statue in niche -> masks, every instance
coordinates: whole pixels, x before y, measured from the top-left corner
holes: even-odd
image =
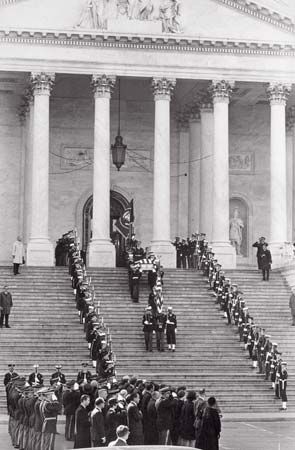
[[[181,32],[180,24],[179,20],[180,16],[180,0],[162,0],[159,9],[160,14],[159,16],[162,22],[162,26],[163,32],[170,33],[177,33]]]
[[[240,249],[241,247],[243,237],[243,233],[242,233],[244,226],[243,220],[239,217],[239,208],[235,207],[234,211],[233,216],[230,220],[229,225],[229,237],[231,244],[235,247],[237,255],[241,255]]]
[[[77,27],[96,29],[106,29],[106,4],[109,0],[87,0],[86,2],[79,21]]]

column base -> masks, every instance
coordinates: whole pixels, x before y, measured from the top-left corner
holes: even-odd
[[[28,266],[47,266],[51,267],[55,265],[53,244],[51,243],[49,239],[38,239],[31,238],[28,243],[27,250],[26,262]]]
[[[277,268],[284,267],[288,266],[292,264],[294,260],[293,250],[293,246],[291,242],[270,242],[268,248],[271,253],[273,262],[271,267],[274,269]]]
[[[216,259],[218,259],[218,261],[222,266],[223,269],[235,269],[236,267],[236,263],[237,257],[235,248],[229,243],[225,242],[212,242],[212,249],[215,254]]]
[[[154,253],[160,258],[161,264],[164,268],[176,268],[176,251],[174,246],[168,241],[152,241],[151,244],[150,248],[153,253]]]
[[[106,240],[92,240],[89,245],[88,252],[88,267],[107,267],[111,268],[116,267],[116,261],[115,248],[113,244],[112,244],[110,240],[104,239]]]

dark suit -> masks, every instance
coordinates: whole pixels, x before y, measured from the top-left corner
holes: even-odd
[[[269,280],[269,273],[271,266],[272,260],[270,251],[267,249],[262,251],[260,255],[260,262],[263,276],[263,280]]]
[[[127,412],[128,416],[128,420],[130,435],[129,434],[128,444],[131,445],[143,445],[144,443],[143,429],[142,418],[142,414],[137,405],[135,402],[131,401],[128,406]]]
[[[13,305],[12,298],[11,294],[8,292],[1,292],[0,295],[0,308],[1,312],[0,319],[0,327],[4,326],[3,325],[4,317],[5,319],[5,327],[8,327],[9,316],[11,309]]]
[[[91,440],[94,447],[96,447],[103,446],[104,442],[102,441],[106,436],[105,430],[104,417],[102,411],[96,408],[92,411],[91,416]]]
[[[80,404],[81,405],[77,408],[75,416],[76,426],[75,442],[74,447],[76,449],[78,448],[91,447],[90,430],[90,421],[88,411]]]

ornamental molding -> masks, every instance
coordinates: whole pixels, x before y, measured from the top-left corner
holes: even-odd
[[[115,86],[116,80],[116,76],[103,74],[94,74],[92,77],[91,85],[94,93],[95,98],[110,98]]]
[[[50,93],[53,87],[55,79],[55,74],[53,73],[49,73],[45,72],[35,73],[33,72],[31,75],[31,84],[33,95],[50,95]]]
[[[213,80],[211,84],[208,89],[209,93],[211,93],[212,97],[214,103],[218,102],[229,102],[230,99],[232,95],[235,83],[234,81],[220,80]]]
[[[151,85],[155,99],[156,100],[164,99],[165,100],[170,100],[171,96],[173,93],[176,83],[176,79],[162,78],[153,78],[151,84]]]
[[[181,36],[165,36],[161,35],[155,36],[113,33],[82,32],[72,31],[67,32],[61,31],[55,31],[10,29],[11,30],[0,30],[0,44],[40,45],[64,47],[101,48],[128,49],[141,50],[198,53],[236,54],[245,55],[295,57],[295,43],[285,43],[242,41],[236,41],[228,39],[212,39],[208,38],[196,39],[189,37]]]
[[[271,105],[277,104],[281,104],[285,105],[289,95],[291,91],[292,86],[291,84],[275,83],[269,83],[266,89],[267,94]]]
[[[257,19],[268,23],[283,30],[288,32],[295,33],[295,24],[291,18],[283,16],[277,12],[269,10],[268,8],[261,6],[254,2],[246,0],[212,0],[222,4],[230,8],[235,9],[242,13],[249,15]]]

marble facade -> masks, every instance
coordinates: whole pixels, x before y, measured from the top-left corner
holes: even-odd
[[[0,222],[0,258],[2,263],[10,262],[11,245],[17,234],[23,235],[27,248],[28,265],[52,265],[54,241],[63,233],[74,227],[82,234],[83,208],[87,199],[93,194],[93,235],[89,250],[90,265],[114,267],[114,250],[109,238],[110,205],[108,193],[111,189],[122,194],[128,200],[134,198],[136,234],[145,246],[150,246],[161,255],[165,267],[175,266],[175,253],[170,241],[177,235],[184,237],[196,231],[205,231],[223,267],[236,267],[236,255],[229,241],[228,228],[231,198],[244,202],[247,213],[247,246],[241,263],[252,264],[256,260],[250,244],[264,234],[270,243],[276,266],[284,265],[289,258],[290,241],[295,238],[294,201],[294,112],[295,97],[291,87],[295,77],[293,38],[291,24],[279,25],[279,16],[271,23],[261,24],[264,43],[260,40],[251,17],[216,1],[183,2],[181,30],[176,33],[150,29],[150,36],[135,29],[129,35],[115,19],[109,21],[108,30],[74,28],[74,9],[77,17],[83,2],[75,0],[67,18],[61,11],[53,33],[54,2],[44,2],[47,18],[28,13],[35,1],[15,2],[1,7],[0,30],[0,161],[3,174],[0,207],[6,218]],[[128,148],[126,164],[119,173],[111,166],[110,147],[117,132],[118,77],[121,81],[121,131]],[[188,3],[199,19],[197,35],[187,11]],[[226,19],[233,22],[232,35],[218,40],[226,31]],[[27,11],[21,24],[11,12]],[[205,39],[206,27],[210,20],[210,38]]]

